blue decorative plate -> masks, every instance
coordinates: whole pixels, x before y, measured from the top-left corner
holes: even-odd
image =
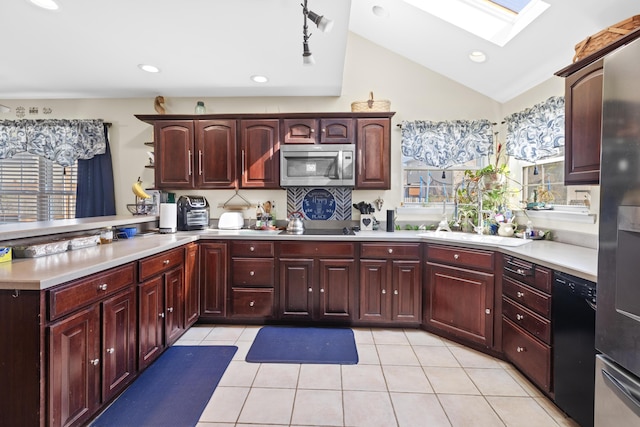
[[[328,190],[316,188],[311,190],[304,196],[303,203],[303,212],[306,218],[313,220],[325,220],[329,219],[335,215],[336,207],[336,201],[333,195]]]

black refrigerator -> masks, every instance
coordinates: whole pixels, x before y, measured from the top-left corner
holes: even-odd
[[[603,75],[603,122],[600,189],[601,193],[599,227],[597,301],[596,326],[596,349],[603,354],[596,356],[595,423],[596,427],[615,426],[640,426],[640,40],[636,40],[605,57]]]

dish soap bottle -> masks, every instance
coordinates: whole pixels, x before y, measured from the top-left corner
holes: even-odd
[[[262,219],[263,213],[262,206],[259,204],[257,204],[256,213],[256,224],[255,228],[257,229],[261,229],[263,224],[262,223]]]
[[[526,228],[524,234],[524,238],[527,239],[531,238],[533,234],[533,230],[532,223],[531,221],[527,221]]]

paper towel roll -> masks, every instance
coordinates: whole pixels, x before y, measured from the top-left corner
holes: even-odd
[[[176,232],[177,226],[177,205],[174,203],[160,203],[160,212],[159,229],[160,233],[172,233]]]

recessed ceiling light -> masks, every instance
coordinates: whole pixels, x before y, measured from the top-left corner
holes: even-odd
[[[30,0],[33,4],[44,9],[51,10],[57,10],[59,7],[57,3],[53,0]]]
[[[483,52],[479,51],[474,51],[469,54],[469,59],[474,62],[478,63],[482,63],[486,61],[486,56]]]
[[[373,14],[377,16],[382,18],[386,18],[389,17],[389,13],[383,6],[375,5],[377,6],[373,6],[372,10]]]
[[[256,82],[257,83],[264,83],[268,82],[268,78],[266,76],[258,75],[254,75],[250,77],[252,81]]]
[[[147,64],[139,64],[138,67],[142,70],[151,73],[156,73],[160,72],[160,69],[155,66]]]

